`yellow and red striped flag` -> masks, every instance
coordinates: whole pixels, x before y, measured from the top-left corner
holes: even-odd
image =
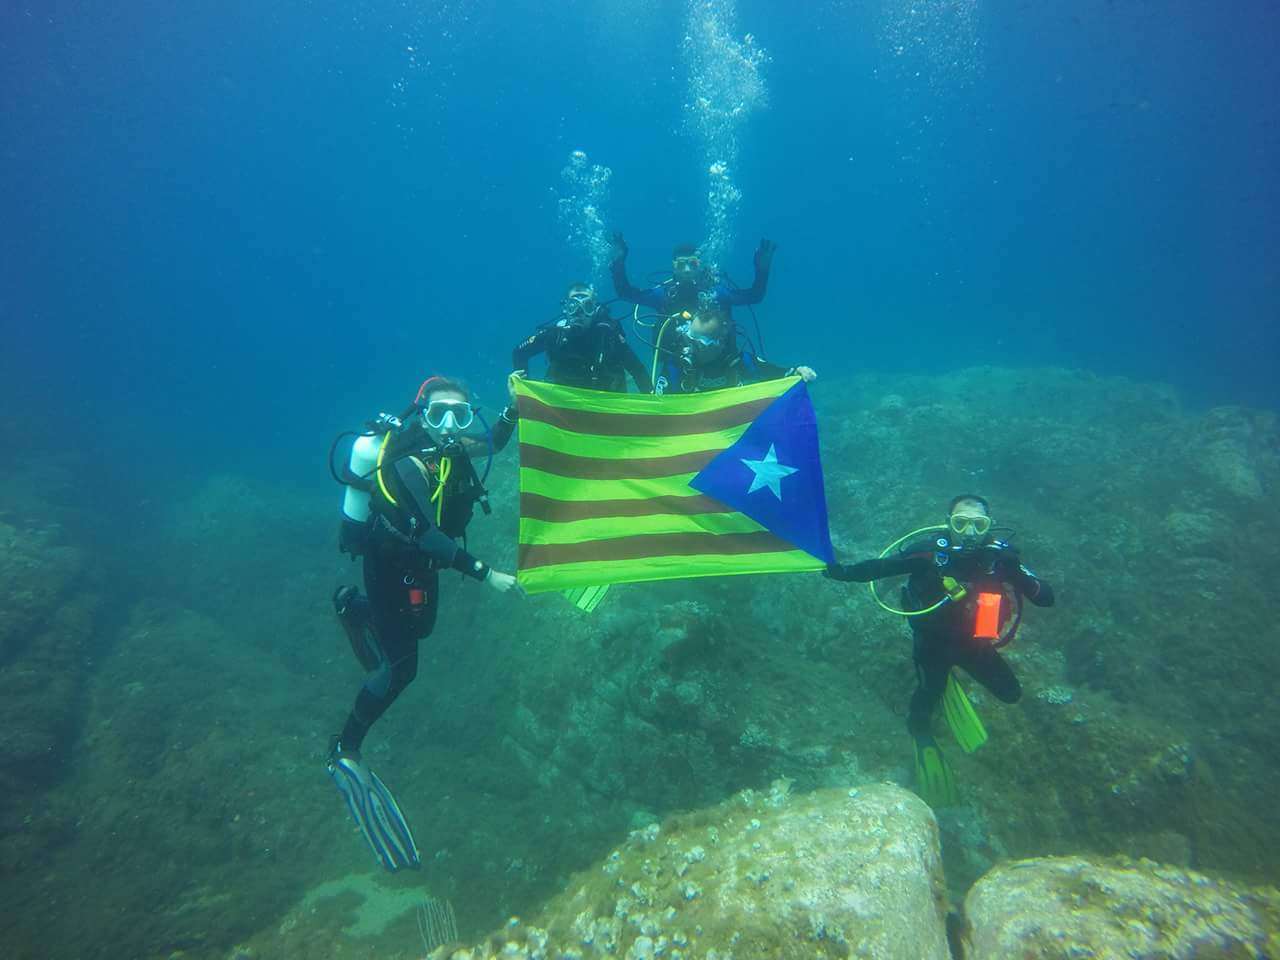
[[[814,415],[804,383],[792,378],[703,393],[657,396],[599,392],[518,379],[520,467],[519,582],[531,593],[633,581],[822,569],[832,556]]]

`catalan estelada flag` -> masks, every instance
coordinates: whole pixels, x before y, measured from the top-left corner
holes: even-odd
[[[518,379],[520,494],[518,580],[530,593],[633,581],[822,569],[832,558],[815,415],[804,382],[789,378],[705,393],[656,396],[609,393]]]

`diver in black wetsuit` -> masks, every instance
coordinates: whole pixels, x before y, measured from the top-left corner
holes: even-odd
[[[864,583],[889,577],[910,575],[903,591],[904,611],[932,611],[910,617],[918,684],[909,704],[908,727],[916,742],[918,776],[925,777],[921,767],[945,768],[937,776],[950,779],[931,733],[932,716],[947,689],[951,668],[959,666],[1004,703],[1016,703],[1021,697],[1021,685],[999,649],[1011,642],[1021,620],[1023,599],[1044,608],[1054,605],[1054,590],[1023,564],[1015,547],[993,535],[987,500],[969,493],[954,498],[948,508],[948,528],[944,533],[912,543],[894,555],[849,565],[832,563],[825,575],[837,581]]]
[[[628,373],[641,393],[652,393],[649,372],[628,344],[622,327],[598,301],[595,290],[589,284],[575,283],[569,287],[562,305],[562,317],[554,323],[540,329],[517,346],[512,355],[513,370],[517,376],[525,376],[531,358],[544,352],[548,360],[547,381],[561,385],[616,392],[626,392],[626,377]]]
[[[361,759],[360,750],[368,730],[416,677],[419,642],[431,633],[437,617],[439,571],[453,569],[502,593],[521,592],[513,576],[495,570],[459,546],[477,504],[488,514],[487,496],[471,458],[489,451],[489,443],[464,434],[475,417],[466,388],[456,381],[435,376],[423,384],[413,406],[400,418],[383,415],[353,445],[349,466],[340,480],[345,484],[340,549],[363,558],[364,595],[355,587],[341,587],[334,595],[335,610],[356,655],[368,673],[341,733],[332,742],[327,766],[378,861],[389,870],[418,865],[420,859],[408,825],[389,791]],[[514,407],[506,408],[491,431],[492,450],[501,450],[511,438],[516,419]]]

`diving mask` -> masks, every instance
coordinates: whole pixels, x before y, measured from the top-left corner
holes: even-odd
[[[569,294],[562,303],[563,316],[571,321],[587,320],[594,316],[599,309],[594,291],[590,290],[576,291]]]
[[[694,277],[701,271],[701,262],[699,257],[695,255],[678,256],[673,259],[673,274],[676,278],[685,279]]]
[[[992,525],[991,517],[984,515],[966,515],[957,513],[950,516],[948,522],[950,528],[957,536],[984,536],[990,529]]]
[[[469,428],[474,420],[474,412],[469,402],[457,400],[437,400],[428,404],[423,414],[425,422],[429,428],[446,434],[459,432]]]

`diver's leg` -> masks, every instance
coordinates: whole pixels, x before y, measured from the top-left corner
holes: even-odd
[[[347,635],[353,653],[366,671],[376,670],[380,659],[380,646],[374,634],[369,600],[355,586],[340,586],[333,595],[334,612]]]
[[[917,686],[911,698],[908,715],[908,730],[916,738],[931,736],[931,723],[934,712],[944,693],[947,679],[952,663],[948,641],[944,635],[918,630],[914,632],[914,659],[917,676]]]
[[[952,771],[932,734],[932,717],[944,694],[952,663],[951,645],[946,634],[917,629],[914,633],[915,644],[914,655],[918,684],[911,700],[908,716],[908,728],[913,738],[915,765],[916,790],[925,802],[936,809],[957,804],[959,796]]]
[[[365,583],[369,598],[370,644],[376,647],[376,667],[368,675],[340,737],[332,747],[326,767],[345,800],[354,821],[380,864],[389,871],[420,865],[420,856],[410,826],[390,790],[360,757],[359,749],[369,728],[416,676],[418,640],[429,633],[434,624],[438,594],[437,574],[421,571],[407,571],[401,566],[366,558]]]
[[[406,571],[400,564],[391,564],[376,558],[365,558],[365,582],[373,627],[372,636],[378,647],[376,665],[367,675],[339,739],[341,750],[346,753],[358,752],[369,729],[417,675],[418,639],[429,634],[434,625],[438,595],[438,577],[434,572]],[[412,603],[417,597],[410,593],[415,590],[421,591],[421,603]],[[410,577],[414,583],[404,583]]]
[[[1015,703],[1020,700],[1022,693],[1021,685],[1009,664],[998,651],[990,647],[985,647],[958,658],[958,665],[1001,701],[1007,703]]]

